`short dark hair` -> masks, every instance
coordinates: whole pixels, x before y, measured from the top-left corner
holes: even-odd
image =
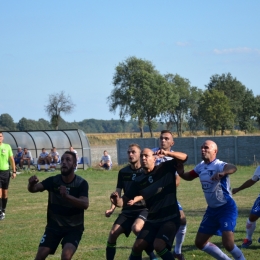
[[[76,164],[77,162],[76,154],[75,153],[70,151],[67,151],[63,154],[70,154],[73,158],[74,163]]]
[[[162,130],[160,134],[161,135],[167,133],[171,134],[173,136],[172,132],[169,130]]]

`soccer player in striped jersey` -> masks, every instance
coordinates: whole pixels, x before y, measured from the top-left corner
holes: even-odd
[[[130,204],[123,207],[121,212],[116,220],[113,225],[109,234],[106,250],[106,260],[113,260],[116,252],[116,243],[117,239],[121,234],[125,234],[126,238],[130,235],[131,231],[136,235],[141,231],[148,215],[148,211],[143,200],[136,202],[133,199]],[[139,176],[143,173],[141,166],[140,159],[141,147],[137,144],[130,144],[127,151],[128,155],[128,159],[129,165],[121,169],[118,174],[118,179],[116,189],[117,194],[121,197],[121,192],[125,193],[128,192],[134,179]],[[111,208],[105,212],[106,217],[110,217],[114,211],[116,207],[114,204],[111,204]],[[150,259],[156,259],[155,255],[153,254],[151,249],[149,255]],[[138,200],[138,197],[134,199]]]
[[[221,235],[224,248],[233,256],[235,260],[244,260],[245,258],[241,250],[234,244],[234,231],[238,214],[237,207],[235,201],[233,200],[231,192],[229,175],[234,173],[237,169],[235,165],[221,161],[216,158],[218,150],[216,143],[210,140],[206,140],[201,147],[202,162],[197,165],[194,169],[188,172],[184,172],[181,165],[178,171],[180,177],[188,181],[191,181],[198,177],[199,177],[207,204],[208,206],[205,213],[196,236],[195,245],[201,250],[207,253],[216,259],[231,260],[220,248],[210,242],[210,238],[214,235]]]
[[[255,201],[253,206],[252,207],[251,211],[247,220],[246,227],[246,233],[247,235],[243,242],[242,247],[243,248],[248,248],[252,243],[252,237],[254,232],[256,228],[256,221],[259,219],[260,215],[260,193],[259,195]],[[240,191],[244,189],[248,188],[252,186],[257,182],[260,180],[260,166],[258,166],[255,171],[252,177],[243,183],[240,187],[232,189],[232,193],[235,194]],[[258,242],[260,243],[260,238],[258,238]]]
[[[180,216],[176,196],[176,186],[175,173],[177,169],[177,164],[183,162],[180,160],[170,160],[155,167],[155,162],[156,158],[153,151],[148,148],[144,148],[141,153],[141,163],[144,173],[140,176],[136,178],[128,192],[125,193],[121,199],[116,191],[111,196],[111,202],[115,205],[121,207],[126,204],[137,196],[142,196],[145,200],[148,211],[148,216],[143,228],[138,235],[132,249],[132,251],[129,260],[142,260],[142,251],[152,246],[153,246],[157,253],[163,260],[174,259],[174,258],[170,250],[172,246],[175,235],[180,225]],[[187,159],[187,154],[184,158]]]
[[[30,177],[28,181],[28,191],[33,193],[47,190],[49,194],[47,212],[47,225],[43,236],[40,242],[37,254],[35,260],[39,260],[46,259],[49,254],[54,254],[61,241],[62,247],[61,259],[66,259],[70,260],[76,251],[82,236],[84,229],[84,211],[89,207],[88,192],[88,184],[86,180],[74,173],[74,169],[76,166],[76,154],[67,150],[61,157],[61,173],[55,176],[51,176],[40,183],[36,175]]]
[[[157,154],[157,156],[155,164],[158,165],[165,161],[172,160],[174,157],[178,159],[178,158],[184,160],[185,158],[183,153],[174,152],[171,148],[174,144],[174,140],[172,134],[169,130],[162,130],[160,134],[160,147],[155,148],[151,149]],[[175,258],[179,260],[185,260],[184,256],[181,251],[182,245],[183,244],[186,232],[186,225],[187,227],[186,218],[183,209],[179,202],[178,201],[178,206],[180,211],[181,221],[180,226],[176,235],[175,240],[175,245],[173,253],[174,257]],[[180,182],[180,178],[176,171],[176,186],[178,186]]]

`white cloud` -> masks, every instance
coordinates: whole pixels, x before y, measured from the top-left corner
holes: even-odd
[[[188,42],[181,42],[179,41],[175,43],[177,44],[175,45],[184,47],[190,45],[190,43]]]
[[[254,49],[246,47],[238,47],[240,48],[236,48],[220,49],[214,49],[213,52],[218,55],[227,54],[242,54],[247,53],[245,54],[249,54],[253,53],[251,54],[257,53],[255,54],[260,54],[260,49],[258,49],[254,48]]]

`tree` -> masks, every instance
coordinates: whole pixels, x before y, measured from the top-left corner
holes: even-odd
[[[161,118],[165,120],[168,125],[175,123],[176,127],[177,133],[181,138],[183,129],[183,124],[188,115],[188,113],[196,109],[196,103],[200,96],[202,91],[196,88],[191,86],[189,80],[182,77],[177,74],[176,75],[170,74],[166,74],[165,77],[167,81],[172,87],[172,92],[177,93],[175,95],[175,99],[167,103],[167,111],[162,114]]]
[[[201,118],[203,119],[205,126],[209,128],[209,130],[210,134],[212,129],[215,136],[217,130],[221,130],[221,135],[223,135],[225,130],[225,129],[232,128],[234,119],[234,115],[231,110],[229,99],[226,97],[224,93],[214,89],[211,91],[207,90],[205,91],[200,99],[199,104],[199,113]]]
[[[50,94],[49,97],[48,103],[45,107],[45,110],[49,117],[52,125],[57,131],[61,120],[61,113],[68,114],[72,112],[75,106],[72,101],[70,96],[65,96],[65,95],[64,91],[62,91],[59,93]]]
[[[9,114],[5,113],[6,114],[1,114],[0,117],[0,127],[4,130],[16,130],[16,126],[13,119]]]
[[[108,96],[109,110],[115,112],[119,107],[119,113],[120,119],[125,121],[126,117],[130,116],[133,119],[137,120],[140,131],[140,136],[143,137],[143,131],[144,123],[148,124],[151,135],[153,137],[153,130],[155,126],[155,118],[165,109],[166,103],[173,95],[170,86],[164,78],[155,68],[153,64],[149,61],[134,57],[130,57],[116,67],[116,71],[113,77],[113,83],[114,87],[109,98]]]
[[[245,126],[244,122],[243,122],[245,118],[251,118],[252,114],[251,112],[253,108],[247,109],[249,110],[244,110],[245,106],[243,104],[245,101],[251,99],[252,97],[249,98],[250,90],[246,89],[246,87],[229,73],[225,74],[219,75],[213,75],[210,79],[210,81],[206,87],[210,91],[214,89],[223,92],[227,98],[228,98],[231,110],[235,117],[234,120],[234,124],[238,125],[241,127],[242,125],[243,130],[245,130],[244,128],[250,129],[249,125],[248,124],[248,120]],[[254,104],[248,104],[251,106]]]

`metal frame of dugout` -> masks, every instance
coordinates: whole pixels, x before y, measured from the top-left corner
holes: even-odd
[[[17,147],[27,148],[31,152],[33,159],[38,158],[40,153],[42,152],[42,148],[45,148],[48,153],[55,146],[60,156],[66,151],[68,151],[70,146],[71,146],[77,151],[78,155],[78,169],[86,169],[91,166],[91,150],[90,145],[88,139],[86,135],[82,130],[76,129],[69,129],[67,130],[52,130],[42,131],[38,130],[28,131],[2,131],[4,135],[4,143],[9,143],[13,151],[14,157],[17,151]]]

